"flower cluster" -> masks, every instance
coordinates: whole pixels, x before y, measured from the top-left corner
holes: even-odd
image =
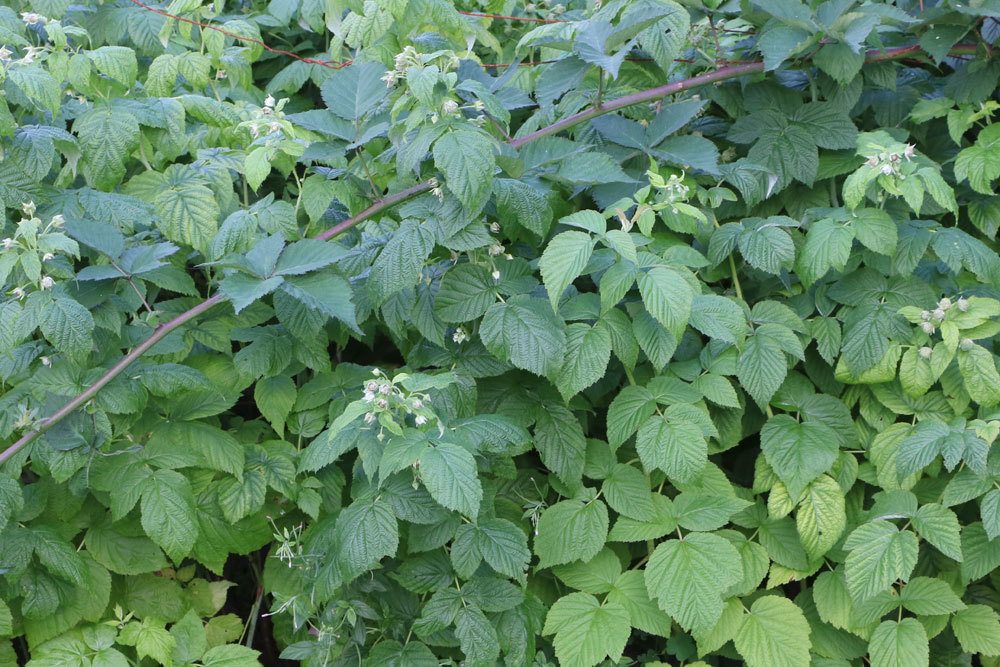
[[[253,139],[258,139],[259,137],[282,132],[283,128],[281,119],[284,117],[282,110],[288,100],[287,98],[276,101],[272,95],[268,94],[263,102],[263,106],[259,109],[257,118],[244,124],[249,127],[249,131]]]
[[[865,164],[872,169],[876,169],[882,174],[888,176],[895,175],[899,175],[899,168],[904,160],[908,162],[915,156],[915,146],[911,144],[906,144],[902,152],[884,151],[869,157]]]
[[[365,423],[370,425],[385,418],[391,419],[396,416],[411,417],[417,427],[436,421],[436,415],[427,407],[431,400],[427,394],[419,392],[407,392],[393,380],[389,379],[381,370],[376,368],[372,372],[375,378],[365,382],[363,388],[363,400],[371,406],[364,418]]]
[[[660,174],[650,169],[647,173],[651,185],[660,191],[660,203],[670,208],[675,215],[679,212],[675,204],[686,202],[690,193],[690,187],[684,183],[685,174],[683,172],[679,175],[673,173],[668,179],[664,179]]]
[[[60,229],[66,223],[62,214],[54,215],[43,229],[41,219],[35,217],[36,204],[32,201],[22,203],[23,216],[13,236],[0,239],[0,247],[4,251],[11,251],[21,254],[32,253],[38,256],[37,266],[42,266],[56,258],[56,246],[45,244],[46,238],[53,238],[54,230]],[[39,271],[37,275],[31,274],[26,275],[28,281],[42,290],[52,289],[55,285],[54,278]],[[28,292],[25,286],[17,286],[10,291],[10,295],[19,300],[25,298]]]
[[[959,311],[964,312],[968,311],[969,305],[968,299],[962,297],[953,302],[949,297],[944,297],[938,302],[937,307],[933,310],[923,310],[920,315],[921,319],[920,326],[924,333],[931,335],[935,333],[938,327],[945,318],[948,310],[953,307],[957,307]]]

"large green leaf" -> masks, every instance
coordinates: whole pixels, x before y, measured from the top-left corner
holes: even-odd
[[[608,532],[608,510],[602,501],[596,499],[591,501],[575,500],[565,500],[555,504],[544,511],[539,519],[534,544],[534,551],[539,557],[539,567],[549,567],[578,560],[589,560],[603,548]]]
[[[751,607],[734,639],[735,646],[749,667],[804,667],[810,664],[810,627],[801,609],[790,600],[774,596],[766,596],[755,601]]]
[[[435,166],[444,174],[446,186],[468,210],[475,212],[479,210],[491,194],[495,163],[493,143],[483,133],[468,129],[462,129],[446,134],[436,141],[433,148]]]
[[[723,611],[723,590],[740,579],[740,555],[729,541],[712,533],[692,533],[681,539],[667,540],[656,547],[645,568],[646,586],[651,596],[657,600],[661,608],[687,630],[702,631],[708,630],[718,621]]]
[[[521,295],[504,302],[495,304],[486,311],[479,333],[488,350],[500,359],[507,360],[515,366],[539,375],[551,375],[557,372],[563,364],[566,345],[565,325],[543,300]]]
[[[620,660],[631,631],[629,614],[621,604],[613,601],[606,601],[602,604],[590,594],[577,592],[564,596],[554,603],[547,614],[543,634],[555,634],[553,645],[561,665],[577,667],[592,667],[608,657],[615,661]]]

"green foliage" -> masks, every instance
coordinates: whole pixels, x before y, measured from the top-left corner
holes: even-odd
[[[180,21],[123,0],[93,3],[17,0],[0,15],[0,664],[229,667],[290,660],[307,666],[733,664],[762,667],[1000,665],[1000,394],[999,123],[996,3],[611,0],[531,3],[376,0],[175,1],[155,6]]]

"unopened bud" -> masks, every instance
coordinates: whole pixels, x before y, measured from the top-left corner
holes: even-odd
[[[943,320],[946,314],[944,308],[938,308],[933,311],[933,318],[938,321]]]
[[[957,300],[957,305],[958,309],[962,312],[967,312],[969,308],[969,300],[963,297]]]
[[[929,335],[935,333],[935,326],[930,322],[923,322],[921,325],[922,330]]]
[[[938,305],[940,309],[947,310],[953,306],[952,302],[949,298],[945,297],[939,301]]]
[[[960,344],[960,348],[964,351],[969,351],[975,347],[974,341],[968,338],[966,338],[961,340]]]
[[[930,359],[933,353],[933,348],[926,346],[924,346],[919,349],[919,354],[921,358],[926,359]]]

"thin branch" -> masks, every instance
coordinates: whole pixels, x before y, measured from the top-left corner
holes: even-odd
[[[42,422],[37,429],[28,432],[0,454],[0,465],[26,445],[94,397],[100,390],[126,369],[130,365],[171,332],[225,300],[220,292],[156,328],[151,336],[136,347],[107,371],[92,385]]]
[[[515,149],[538,139],[554,134],[604,114],[631,106],[659,99],[668,95],[762,71],[764,67],[763,62],[747,62],[726,67],[687,79],[631,94],[585,110],[562,119],[548,126],[508,142]],[[36,430],[27,432],[0,454],[0,465],[40,435],[90,400],[106,385],[169,333],[225,300],[220,292],[208,299],[157,328],[151,336],[111,367],[92,385],[42,422]],[[316,239],[327,240],[389,208],[430,190],[433,186],[432,181],[427,180],[377,201],[359,213],[316,235]],[[905,58],[921,53],[921,46],[916,45],[867,51],[866,62],[879,62]],[[975,54],[978,47],[974,44],[957,44],[950,50],[951,55]]]

